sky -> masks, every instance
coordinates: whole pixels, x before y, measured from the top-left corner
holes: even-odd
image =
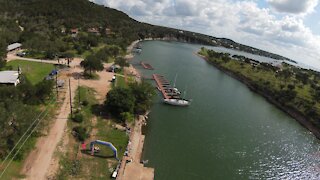
[[[131,17],[135,19],[143,22],[197,32],[217,37],[222,37],[229,38],[237,42],[248,45],[285,56],[292,59],[312,66],[320,69],[320,0],[89,0],[95,3],[120,10],[126,13]]]

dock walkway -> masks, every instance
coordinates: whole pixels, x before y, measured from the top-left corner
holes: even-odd
[[[157,74],[153,74],[153,79],[155,80],[158,87],[159,91],[161,91],[162,94],[164,99],[180,98],[178,93],[172,92],[172,88],[168,80],[165,79],[164,76]]]

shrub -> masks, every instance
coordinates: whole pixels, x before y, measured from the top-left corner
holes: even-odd
[[[129,123],[133,121],[134,119],[134,118],[133,114],[132,114],[128,112],[124,112],[120,114],[120,120],[123,122],[129,122]]]
[[[88,136],[87,129],[85,127],[79,126],[77,126],[73,128],[73,133],[75,137],[78,141],[83,141],[88,138],[89,134]]]
[[[77,115],[76,113],[72,119],[73,121],[79,123],[83,122],[84,117],[83,116],[81,113],[77,113]]]
[[[87,106],[89,103],[87,100],[83,100],[82,103],[83,106]]]

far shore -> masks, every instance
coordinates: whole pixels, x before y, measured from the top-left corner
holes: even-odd
[[[299,112],[291,108],[282,105],[269,95],[268,95],[251,85],[250,81],[245,77],[235,73],[223,67],[218,64],[211,62],[208,61],[207,57],[203,56],[198,53],[196,53],[197,55],[206,61],[210,64],[211,64],[215,67],[233,78],[238,80],[243,83],[252,91],[264,97],[267,101],[271,103],[290,116],[299,122],[300,124],[306,128],[311,132],[312,132],[315,137],[320,140],[320,129],[318,128],[310,122],[309,122],[305,116]]]

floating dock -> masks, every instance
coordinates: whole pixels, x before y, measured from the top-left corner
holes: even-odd
[[[140,62],[140,63],[143,67],[144,69],[153,70],[155,69],[148,63]]]
[[[162,94],[164,99],[180,98],[179,94],[175,93],[171,91],[172,88],[168,80],[165,79],[164,76],[157,74],[153,74],[153,79],[155,80],[159,90]]]

